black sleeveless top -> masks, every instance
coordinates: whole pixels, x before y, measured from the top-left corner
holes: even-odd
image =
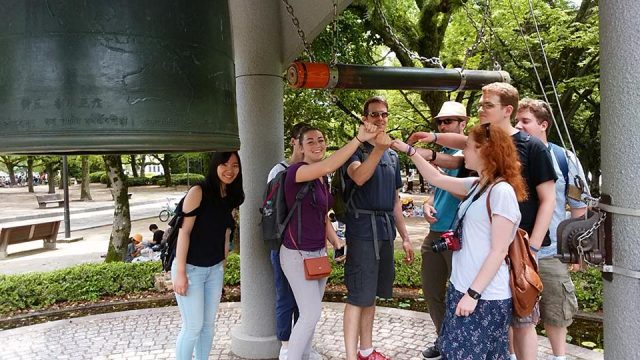
[[[203,199],[198,210],[194,225],[191,232],[189,245],[186,262],[191,265],[203,267],[212,267],[225,259],[224,249],[226,229],[235,227],[235,223],[232,216],[232,209],[227,198],[223,198],[215,203],[208,202]]]

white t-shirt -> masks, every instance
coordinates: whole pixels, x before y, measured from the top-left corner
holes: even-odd
[[[453,253],[451,281],[457,291],[465,293],[478,274],[489,253],[491,245],[491,224],[487,212],[486,201],[488,188],[476,201],[472,202],[473,197],[480,189],[476,188],[471,196],[459,206],[458,217],[462,216],[468,207],[464,220],[462,232],[462,249]],[[504,217],[513,222],[513,226],[510,238],[514,237],[520,222],[521,216],[516,196],[512,186],[504,181],[494,185],[491,194],[490,202],[492,214]],[[482,300],[502,300],[511,298],[511,291],[509,285],[509,271],[504,259],[499,269],[489,284],[482,292]],[[477,178],[466,178],[466,186],[470,189]]]
[[[273,166],[268,175],[267,182],[268,183],[280,172],[287,169],[289,165],[284,160]]]

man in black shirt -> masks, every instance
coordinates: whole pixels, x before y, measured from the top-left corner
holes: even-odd
[[[156,224],[152,224],[149,226],[149,230],[153,233],[152,248],[159,248],[161,244],[163,238],[164,232],[163,230],[160,230]],[[155,249],[153,250],[156,251]]]
[[[520,227],[528,232],[532,250],[537,251],[541,246],[550,245],[548,232],[555,205],[555,185],[556,177],[551,158],[545,145],[538,139],[511,126],[518,109],[519,95],[517,89],[506,83],[493,83],[482,87],[482,95],[478,104],[478,114],[481,124],[488,124],[501,128],[510,134],[519,154],[522,170],[522,175],[527,184],[528,192],[528,199],[520,203],[521,218]],[[515,349],[518,360],[534,360],[537,356],[537,336],[535,330],[535,325],[539,319],[539,308],[537,305],[532,314],[523,318],[513,318],[512,323],[513,335],[511,340],[512,354]],[[466,136],[455,134],[414,133],[407,142],[436,142],[441,145],[451,148],[464,148],[466,141]]]

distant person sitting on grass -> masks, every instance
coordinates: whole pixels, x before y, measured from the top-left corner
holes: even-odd
[[[142,239],[142,235],[138,233],[134,235],[134,236],[129,238],[130,241],[127,247],[127,251],[125,257],[125,262],[132,262],[133,260],[134,259],[140,255],[140,252],[143,247],[141,243]]]
[[[151,246],[153,251],[160,251],[162,246],[161,245],[162,239],[163,241],[164,231],[159,229],[158,226],[154,223],[149,226],[149,230],[153,233],[153,239],[151,244],[149,245]]]

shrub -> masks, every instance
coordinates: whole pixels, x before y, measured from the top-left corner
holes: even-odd
[[[599,268],[593,267],[589,267],[583,271],[573,272],[570,274],[575,286],[575,291],[580,310],[588,312],[595,312],[601,310],[603,306],[603,291],[602,274]]]
[[[109,184],[110,180],[107,174],[105,173],[103,173],[100,177],[100,183],[105,184]]]
[[[140,186],[151,185],[152,183],[151,179],[150,178],[142,177],[129,177],[127,178],[128,186]]]
[[[84,264],[50,272],[0,276],[0,314],[21,309],[39,309],[53,304],[57,302],[70,301],[95,300],[102,296],[111,295],[120,295],[152,289],[154,285],[154,274],[162,271],[160,262],[131,263],[117,262],[97,264]]]
[[[172,174],[171,176],[173,185],[186,185],[188,184],[193,185],[204,180],[204,176],[200,174],[189,173],[191,174]],[[157,180],[157,185],[165,185],[165,180],[163,175],[162,178]]]
[[[104,175],[106,175],[105,171],[96,171],[98,172],[93,172],[89,174],[90,183],[100,183],[101,181],[101,177]]]

